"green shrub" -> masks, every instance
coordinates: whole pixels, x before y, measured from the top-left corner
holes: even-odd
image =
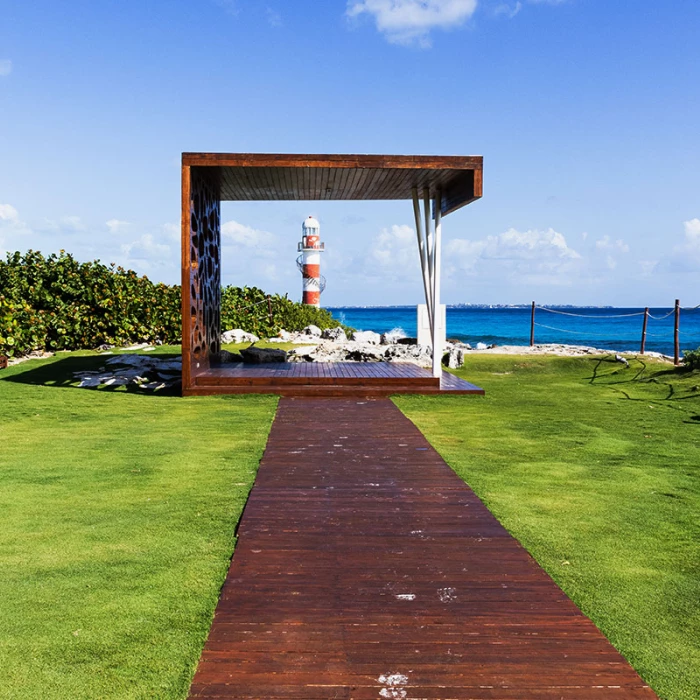
[[[0,353],[10,356],[25,354],[34,350],[69,350],[98,347],[103,344],[123,345],[139,342],[179,343],[181,339],[181,287],[155,283],[133,271],[99,262],[80,263],[64,251],[44,257],[40,252],[30,251],[25,254],[9,253],[5,261],[0,260]],[[259,288],[228,286],[222,289],[221,330],[240,328],[262,337],[274,336],[281,329],[296,331],[312,323],[323,329],[341,325],[328,311],[299,304],[279,295],[268,296]]]
[[[282,329],[289,331],[299,331],[309,325],[315,325],[322,329],[343,326],[327,310],[305,305],[291,301],[287,296],[269,295],[257,287],[239,287],[227,286],[222,289],[221,312],[221,326],[223,331],[239,328],[262,337],[270,337],[275,335]],[[352,330],[345,326],[345,330]]]
[[[21,355],[36,350],[43,349],[45,344],[45,328],[42,317],[35,313],[29,305],[11,301],[0,295],[0,353],[8,356]]]
[[[113,265],[107,266],[98,262],[80,263],[64,251],[44,257],[40,252],[30,251],[25,254],[13,253],[0,263],[0,352],[7,354],[22,354],[35,349],[58,350],[93,348],[105,343],[119,345],[135,342],[179,342],[181,328],[179,288],[153,283],[146,277]]]
[[[684,365],[688,368],[692,370],[700,369],[700,346],[694,350],[684,351],[682,361]]]

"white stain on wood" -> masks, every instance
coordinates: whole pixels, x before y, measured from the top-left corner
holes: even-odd
[[[457,598],[456,593],[456,589],[451,587],[443,588],[437,590],[439,599],[443,603],[449,603],[455,601]]]
[[[378,682],[386,686],[379,691],[380,698],[396,699],[401,700],[407,698],[407,692],[404,687],[408,682],[408,677],[399,673],[382,675],[378,678]]]

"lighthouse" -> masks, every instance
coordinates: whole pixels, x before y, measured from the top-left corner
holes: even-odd
[[[302,304],[320,307],[320,294],[325,288],[325,278],[320,275],[320,255],[324,250],[324,244],[320,242],[320,224],[314,217],[310,216],[302,223],[302,239],[298,246],[298,251],[301,253],[297,259],[297,265],[302,274],[303,282]]]

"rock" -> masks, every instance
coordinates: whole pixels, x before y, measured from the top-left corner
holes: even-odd
[[[404,337],[402,338],[398,338],[396,341],[397,344],[404,345],[416,345],[417,343],[417,338],[413,337]]]
[[[77,371],[72,374],[80,381],[79,386],[85,388],[114,388],[122,386],[133,385],[141,389],[157,390],[166,387],[173,386],[179,382],[179,375],[182,369],[181,359],[169,359],[139,355],[116,355],[106,360],[104,367],[97,371]]]
[[[285,362],[287,358],[287,354],[284,350],[274,349],[265,349],[253,347],[249,347],[240,351],[244,363],[251,364],[278,363]]]
[[[277,335],[276,337],[268,339],[272,343],[287,343],[292,339],[292,334],[288,331],[282,329]]]
[[[378,333],[371,331],[354,331],[351,336],[351,340],[355,342],[376,345],[380,344],[381,337]]]
[[[221,350],[219,353],[219,363],[232,363],[239,362],[239,363],[244,361],[243,356],[239,353],[233,353],[226,350]]]
[[[394,329],[382,334],[380,341],[382,345],[390,345],[398,342],[406,336],[402,329]]]
[[[308,325],[302,330],[302,334],[307,336],[318,337],[320,338],[322,335],[322,331],[318,326],[314,325]]]
[[[385,350],[370,344],[364,344],[352,347],[347,350],[346,360],[360,362],[379,362],[384,361],[385,355]]]
[[[463,349],[457,346],[453,346],[443,357],[443,364],[452,369],[456,369],[462,367],[464,362],[464,353]]]
[[[232,329],[221,334],[221,343],[224,344],[252,343],[256,342],[260,339],[253,334],[242,330],[243,329]]]
[[[309,336],[301,334],[295,334],[290,338],[289,342],[293,344],[303,344],[308,345],[311,343],[317,342],[321,338],[316,338],[312,336]]]
[[[313,362],[317,361],[316,356],[316,347],[308,346],[297,348],[290,350],[287,354],[287,362]]]
[[[386,349],[384,354],[386,361],[395,362],[411,362],[423,367],[429,367],[432,363],[432,349],[426,346],[393,344]]]
[[[322,330],[322,338],[336,342],[347,342],[347,337],[345,332],[342,327],[336,327]]]
[[[109,366],[116,365],[122,365],[139,368],[151,365],[155,362],[158,362],[156,358],[135,354],[133,355],[116,355],[108,359],[105,364]]]
[[[627,367],[629,367],[629,363],[625,358],[618,354],[616,354],[615,357],[615,361],[623,364]]]
[[[96,351],[103,351],[101,352],[112,350],[115,346],[112,344],[103,343],[96,348]]]

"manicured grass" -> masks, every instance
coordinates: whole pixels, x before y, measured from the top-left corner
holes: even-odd
[[[682,372],[652,361],[632,361],[630,370],[608,359],[535,358],[481,355],[468,357],[466,367],[457,374],[486,388],[486,398],[438,397],[399,397],[396,403],[499,518],[626,657],[663,699],[674,700],[700,699],[700,372]]]
[[[47,361],[32,361],[0,372],[0,511],[2,515],[0,533],[0,698],[185,698],[203,644],[234,545],[235,527],[256,472],[276,406],[275,397],[183,397],[69,388],[72,368],[96,368],[105,361],[91,353],[81,358],[74,353]]]
[[[255,474],[277,401],[272,397],[202,397],[183,399],[175,395],[71,388],[73,369],[96,369],[106,359],[91,353],[74,353],[46,361],[31,362],[0,372],[0,509],[0,662],[4,671],[0,698],[184,698],[200,652],[234,544],[234,528]],[[400,397],[396,402],[517,537],[665,699],[696,700],[700,695],[700,372],[682,373],[652,362],[626,369],[617,363],[594,359],[534,358],[473,355],[460,375],[486,388],[487,397]],[[157,354],[177,352],[178,348],[158,348]]]

